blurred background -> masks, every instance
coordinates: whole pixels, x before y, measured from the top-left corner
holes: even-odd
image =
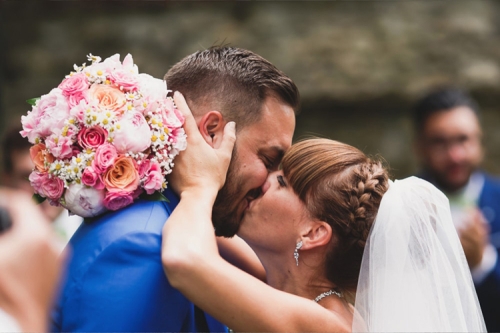
[[[224,44],[250,49],[268,59],[295,81],[302,95],[301,112],[297,119],[296,140],[312,134],[327,137],[351,144],[370,154],[380,154],[388,161],[395,177],[403,177],[417,172],[417,162],[413,156],[412,139],[411,108],[416,99],[435,86],[453,84],[466,89],[477,99],[483,111],[482,120],[485,135],[486,159],[483,167],[491,173],[500,174],[500,37],[500,1],[383,1],[281,2],[206,2],[114,1],[105,2],[0,0],[0,136],[30,109],[25,100],[45,94],[58,85],[75,64],[82,64],[89,53],[105,58],[116,53],[123,55],[131,53],[140,71],[161,78],[174,63],[192,52],[215,45]]]

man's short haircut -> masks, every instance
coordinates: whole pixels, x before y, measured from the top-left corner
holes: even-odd
[[[477,103],[469,94],[462,90],[455,87],[445,87],[433,91],[425,96],[417,102],[413,110],[413,118],[415,127],[417,134],[420,134],[423,130],[427,120],[433,113],[448,111],[454,108],[464,106],[469,107],[479,118],[479,108]]]
[[[8,129],[3,137],[2,143],[3,169],[4,173],[11,174],[13,171],[13,156],[12,156],[14,152],[24,152],[28,153],[31,146],[32,146],[28,139],[21,136],[20,132],[23,128],[19,126],[15,126]]]
[[[203,108],[201,112],[212,110],[220,111],[227,120],[234,121],[241,127],[250,124],[259,120],[263,103],[268,96],[273,96],[291,107],[297,113],[300,99],[298,89],[292,80],[268,61],[260,56],[248,50],[231,47],[222,47],[216,46],[187,56],[172,67],[165,76],[168,89],[181,92],[184,96],[195,114],[197,109]]]

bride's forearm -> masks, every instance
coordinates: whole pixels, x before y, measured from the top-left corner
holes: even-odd
[[[196,189],[183,192],[179,203],[165,224],[163,230],[162,253],[162,260],[165,271],[171,285],[177,288],[182,287],[182,283],[186,281],[185,274],[188,274],[195,278],[201,263],[211,258],[219,256],[213,226],[211,221],[212,207],[218,191],[210,188],[201,187]]]

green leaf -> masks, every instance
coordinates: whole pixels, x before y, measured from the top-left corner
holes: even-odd
[[[169,203],[170,201],[160,192],[156,191],[152,194],[148,194],[145,192],[143,192],[140,196],[140,198],[151,201],[161,201]]]
[[[37,100],[41,99],[38,97],[39,98],[34,98],[26,100],[27,103],[33,106],[35,106]]]
[[[32,197],[33,200],[38,204],[40,204],[46,200],[46,198],[36,193],[34,193]]]

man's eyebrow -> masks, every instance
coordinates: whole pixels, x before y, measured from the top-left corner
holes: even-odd
[[[263,149],[263,151],[267,152],[271,152],[277,155],[276,157],[280,158],[280,159],[284,156],[285,152],[281,147],[277,146],[271,146]]]

